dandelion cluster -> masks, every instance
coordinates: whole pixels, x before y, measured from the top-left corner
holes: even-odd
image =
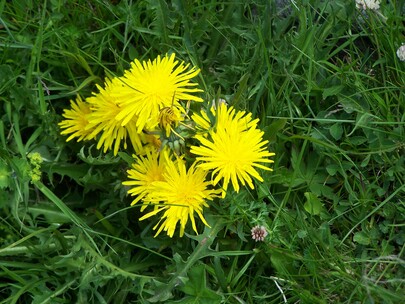
[[[145,212],[140,221],[160,214],[160,219],[153,228],[156,232],[155,237],[163,231],[172,238],[179,224],[179,236],[184,236],[186,225],[190,221],[193,230],[197,233],[196,217],[205,225],[210,226],[204,216],[204,209],[209,207],[209,202],[219,197],[225,197],[231,187],[238,193],[242,185],[254,189],[254,180],[262,182],[260,170],[273,170],[267,166],[274,162],[269,158],[275,155],[267,150],[268,142],[262,138],[264,134],[258,127],[258,119],[253,119],[252,114],[245,111],[239,111],[220,98],[217,102],[205,102],[199,95],[202,91],[192,79],[199,74],[200,70],[176,59],[174,53],[143,62],[135,60],[123,76],[106,79],[103,87],[97,86],[98,92],[83,100],[80,96],[71,102],[71,109],[66,109],[62,115],[64,119],[59,123],[62,135],[68,135],[67,142],[75,138],[79,141],[97,140],[97,148],[104,152],[111,151],[115,156],[122,148],[133,152],[134,161],[127,173],[129,178],[122,183],[129,188],[128,192],[133,198],[132,205],[141,204],[140,212]],[[200,105],[199,110],[190,114],[192,102]]]

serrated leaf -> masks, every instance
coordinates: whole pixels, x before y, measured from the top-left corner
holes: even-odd
[[[188,275],[190,280],[185,285],[180,288],[185,294],[190,295],[190,303],[220,303],[222,297],[217,294],[212,290],[207,287],[206,280],[206,273],[204,264],[200,264],[191,268]]]
[[[57,224],[67,223],[71,222],[71,219],[58,208],[56,206],[44,204],[38,204],[37,206],[33,207],[28,207],[28,212],[32,214],[34,219],[35,218],[40,215],[43,215],[49,223],[59,223]]]
[[[78,156],[82,161],[91,165],[109,165],[118,163],[121,159],[110,154],[105,154],[100,151],[97,151],[98,155],[93,156],[92,153],[92,149],[93,145],[87,149],[87,151],[86,152],[85,147],[82,147]]]
[[[169,294],[181,282],[183,278],[186,278],[189,270],[199,260],[207,256],[211,255],[216,252],[209,248],[212,244],[215,238],[218,233],[224,226],[224,222],[220,220],[215,221],[211,218],[207,216],[207,222],[212,223],[212,228],[205,227],[205,229],[203,233],[197,236],[188,236],[200,242],[199,243],[194,250],[190,255],[185,263],[178,254],[173,257],[176,261],[177,272],[173,275],[171,279],[162,290],[157,291],[154,296],[148,299],[149,302],[156,302],[160,301]],[[179,282],[179,278],[181,279]]]
[[[157,33],[162,36],[163,40],[167,42],[169,41],[169,32],[167,28],[172,29],[174,25],[174,21],[170,16],[170,10],[167,2],[162,0],[148,0],[149,7],[153,12],[154,18],[152,26]]]
[[[180,288],[183,292],[189,295],[197,295],[202,292],[202,290],[206,288],[206,275],[204,265],[200,264],[191,268],[188,274],[189,280],[185,285]]]
[[[79,164],[59,163],[51,164],[53,163],[47,164],[45,163],[43,167],[42,167],[52,179],[52,174],[58,174],[62,176],[67,176],[75,181],[80,184],[82,183],[81,180],[88,172],[90,170],[90,166],[87,164]]]

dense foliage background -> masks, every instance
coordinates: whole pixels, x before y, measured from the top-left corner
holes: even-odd
[[[405,63],[397,58],[396,51],[405,41],[404,0],[382,2],[379,11],[363,11],[356,9],[355,1],[197,1],[177,0],[65,1],[1,0],[0,8],[0,303],[259,303],[400,303],[404,299],[405,173]],[[153,236],[154,219],[139,222],[139,207],[131,207],[123,183],[131,153],[103,154],[95,148],[94,143],[66,143],[57,125],[63,111],[77,94],[87,98],[108,75],[121,75],[134,58],[144,60],[174,51],[180,59],[202,68],[198,80],[207,101],[220,96],[237,108],[249,110],[257,117],[276,156],[272,172],[263,172],[264,182],[214,203],[204,212],[213,227],[196,237],[190,228],[186,237]],[[250,229],[257,224],[264,225],[269,233],[265,241],[255,243],[250,236]],[[32,157],[32,152],[40,152],[43,163]]]

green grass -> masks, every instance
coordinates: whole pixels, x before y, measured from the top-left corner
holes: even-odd
[[[307,303],[402,303],[405,296],[405,265],[404,252],[405,230],[405,63],[396,58],[396,50],[405,40],[404,0],[383,2],[379,13],[357,11],[354,1],[296,1],[282,9],[276,7],[276,1],[165,1],[156,0],[134,1],[64,1],[0,0],[0,303]],[[92,143],[66,143],[57,126],[63,111],[78,92],[86,97],[109,75],[121,75],[133,59],[147,59],[174,51],[178,57],[202,69],[197,81],[204,90],[204,99],[211,100],[218,94],[238,109],[247,109],[259,118],[271,151],[276,153],[273,172],[262,172],[265,182],[256,184],[255,190],[244,189],[210,205],[205,214],[212,227],[196,237],[190,228],[183,238],[153,237],[154,220],[139,221],[138,206],[130,207],[131,200],[121,182],[126,179],[127,154],[123,152],[116,156],[98,151]],[[250,236],[250,229],[257,224],[264,224],[270,233],[264,242],[255,243]],[[31,183],[36,165],[30,155],[39,151],[44,161],[40,164],[41,182]]]

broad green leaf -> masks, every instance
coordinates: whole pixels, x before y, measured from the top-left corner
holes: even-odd
[[[355,146],[360,145],[366,142],[367,140],[367,138],[363,136],[353,136],[348,138],[347,137],[347,142]]]
[[[220,303],[222,298],[222,297],[215,293],[214,291],[207,287],[205,266],[203,263],[198,265],[191,268],[188,274],[189,279],[184,286],[180,288],[184,293],[190,296],[189,299],[183,299],[181,303]]]
[[[359,231],[361,232],[356,232],[353,237],[353,241],[362,245],[369,245],[370,243],[370,237],[363,231]]]
[[[301,239],[306,237],[308,234],[306,230],[302,230],[302,229],[298,231],[297,234],[298,238],[302,238]]]
[[[352,130],[347,136],[351,136],[360,126],[362,128],[367,126],[369,123],[371,121],[376,118],[377,118],[376,116],[366,112],[367,113],[358,113],[357,117],[356,118],[356,123],[353,129]]]
[[[9,176],[9,172],[7,166],[0,161],[0,189],[3,189],[9,186],[10,185]]]
[[[277,133],[285,127],[287,120],[285,119],[278,119],[269,125],[263,128],[264,134],[263,139],[267,140],[271,143],[275,142]]]
[[[326,171],[327,171],[329,175],[334,176],[340,169],[341,168],[337,165],[335,164],[331,164],[326,166]]]
[[[322,98],[325,99],[330,96],[332,96],[336,95],[342,91],[345,87],[344,85],[337,85],[339,86],[334,86],[327,88],[324,89],[322,94]]]
[[[371,156],[372,155],[368,154],[361,163],[360,166],[363,168],[367,166],[371,158]]]
[[[316,195],[310,192],[305,192],[304,194],[306,198],[307,201],[306,202],[304,205],[304,209],[309,213],[313,215],[317,215],[321,212],[323,205],[319,199]]]
[[[343,132],[343,129],[341,124],[340,123],[336,123],[332,125],[329,130],[330,133],[335,140],[340,140],[342,136]]]

